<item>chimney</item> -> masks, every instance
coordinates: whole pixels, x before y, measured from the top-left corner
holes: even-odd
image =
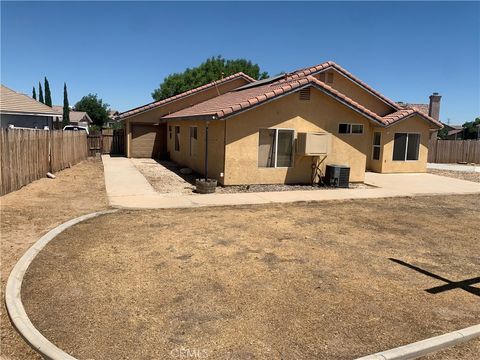
[[[429,109],[429,116],[437,120],[439,120],[441,96],[436,92],[435,92],[428,98],[430,98]]]

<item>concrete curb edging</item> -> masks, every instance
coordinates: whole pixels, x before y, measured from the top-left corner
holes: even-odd
[[[414,359],[445,348],[467,341],[476,337],[480,336],[480,324],[434,337],[406,345],[356,359],[359,360],[401,360]]]
[[[56,227],[43,236],[32,245],[18,261],[11,272],[7,281],[5,292],[5,301],[7,312],[13,325],[26,342],[46,359],[58,360],[75,360],[75,358],[58,348],[47,339],[34,327],[25,311],[21,298],[21,289],[24,276],[30,264],[41,250],[53,239],[62,232],[72,226],[83,221],[105,214],[116,212],[117,210],[105,210],[84,215],[70,220]]]

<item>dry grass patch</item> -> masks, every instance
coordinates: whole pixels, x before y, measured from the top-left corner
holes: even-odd
[[[57,173],[57,179],[41,179],[30,184],[19,190],[0,197],[1,207],[1,269],[2,295],[4,290],[6,281],[14,265],[27,249],[44,234],[53,228],[64,222],[80,215],[107,208],[102,163],[98,161],[89,160]],[[1,311],[1,359],[21,359],[40,358],[21,338],[11,325],[2,300]]]
[[[479,276],[478,206],[480,196],[444,196],[255,206],[145,211],[124,211],[90,220],[69,229],[49,244],[36,258],[26,276],[23,291],[24,303],[33,323],[54,343],[79,358],[110,359],[173,359],[182,349],[197,352],[210,359],[348,359],[412,342],[478,323],[480,316],[480,298],[461,289],[432,294],[424,291],[444,283],[388,259],[395,258],[455,281]],[[435,358],[474,358],[480,351],[479,341],[474,341],[435,356]]]

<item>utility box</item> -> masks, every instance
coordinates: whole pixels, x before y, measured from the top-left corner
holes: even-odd
[[[315,156],[328,155],[330,148],[331,134],[324,132],[301,132],[297,134],[297,154],[305,156]]]
[[[350,167],[345,165],[340,165],[333,164],[329,165],[326,165],[325,177],[325,181],[328,185],[336,187],[345,188],[349,188],[349,183]]]

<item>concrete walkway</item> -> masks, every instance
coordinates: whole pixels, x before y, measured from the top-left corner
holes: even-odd
[[[102,159],[104,166],[106,190],[110,205],[119,208],[143,209],[156,208],[177,208],[210,206],[282,203],[305,201],[318,201],[390,197],[441,194],[457,194],[480,193],[480,184],[457,179],[438,176],[430,174],[385,174],[367,173],[365,182],[378,187],[377,188],[292,191],[201,195],[199,194],[172,196],[163,195],[155,191],[145,178],[135,167],[129,159],[121,157],[111,157],[103,154]]]
[[[480,172],[480,166],[478,165],[455,164],[448,164],[432,163],[428,163],[427,166],[428,169],[446,170],[450,171],[469,172]]]

